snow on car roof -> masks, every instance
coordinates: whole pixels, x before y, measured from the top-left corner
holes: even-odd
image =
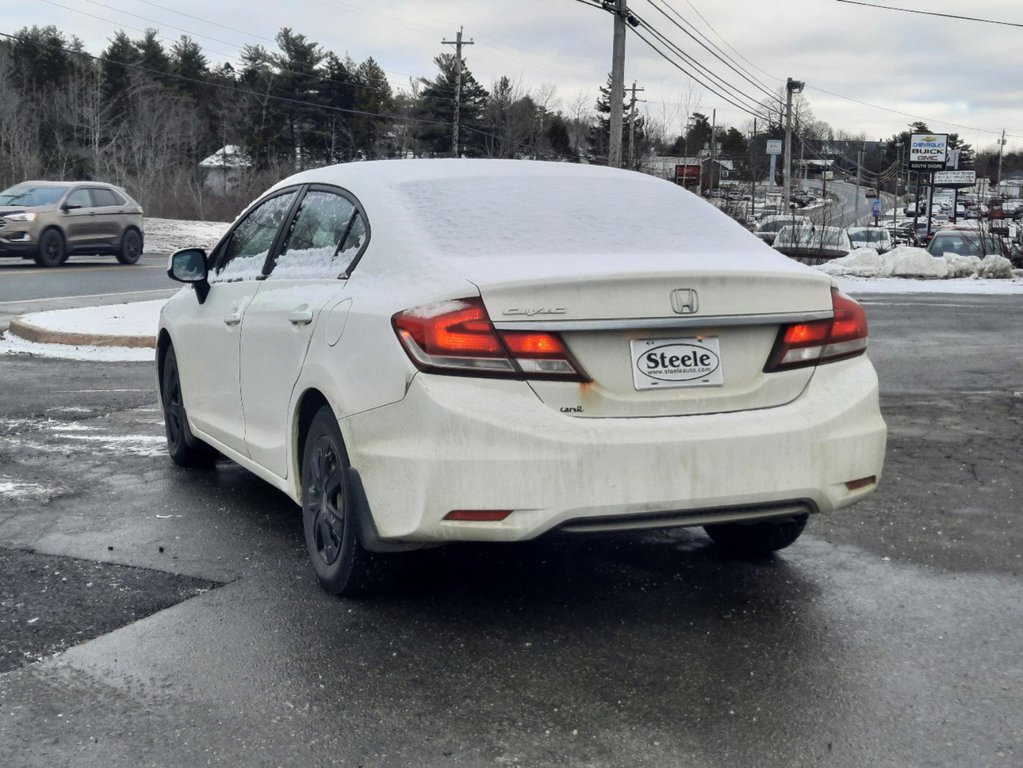
[[[282,182],[277,187],[303,182],[335,184],[349,190],[363,202],[376,239],[384,233],[400,238],[406,246],[439,258],[456,257],[553,254],[583,260],[603,255],[700,254],[714,267],[790,269],[793,262],[776,253],[712,205],[672,183],[640,173],[579,164],[511,160],[423,159],[352,163],[307,171]]]

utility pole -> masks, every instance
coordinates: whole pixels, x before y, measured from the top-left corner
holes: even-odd
[[[864,148],[862,145],[861,148],[857,150],[857,179],[854,218],[853,226],[859,226],[859,211],[861,191],[862,168]]]
[[[644,91],[644,88],[638,88],[634,80],[631,90],[630,117],[630,138],[628,158],[628,166],[630,169],[634,168],[635,146],[636,106],[637,102],[636,95],[637,91]]]
[[[756,209],[755,205],[756,195],[756,173],[755,156],[753,147],[757,131],[757,118],[754,116],[752,131],[749,144],[750,148],[750,177],[751,181],[750,210],[749,221],[755,221],[755,213]]]
[[[787,77],[786,88],[785,140],[784,147],[783,192],[783,206],[787,209],[790,205],[791,167],[791,133],[793,93],[798,93],[803,90],[805,83]]]
[[[614,0],[612,8],[607,1],[604,5],[614,14],[614,27],[612,61],[612,78],[610,100],[610,127],[608,161],[608,167],[620,168],[622,163],[622,144],[624,79],[626,24],[628,13],[626,0]]]
[[[712,109],[712,116],[710,146],[710,155],[711,163],[710,167],[711,175],[709,189],[714,186],[714,175],[716,160],[715,140],[716,136],[716,109]],[[720,166],[717,169],[717,183],[716,187],[720,189]]]
[[[463,45],[471,45],[475,43],[471,40],[466,42],[462,40],[463,30],[461,26],[454,41],[442,40],[442,44],[448,44],[456,46],[456,61],[457,67],[456,72],[455,105],[453,128],[453,157],[460,157],[459,144],[459,135],[460,107],[463,67],[463,62],[461,53]]]
[[[1003,153],[1003,149],[1006,143],[1005,132],[1003,129],[999,143],[999,148],[998,165],[995,196],[1001,196],[1000,188],[1002,163]]]

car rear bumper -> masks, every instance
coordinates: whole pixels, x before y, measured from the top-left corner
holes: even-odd
[[[341,419],[351,461],[360,474],[380,538],[422,542],[466,540],[507,541],[530,539],[553,529],[595,530],[692,525],[833,510],[855,503],[876,488],[876,481],[850,491],[846,483],[881,476],[887,430],[879,411],[877,377],[866,356],[819,367],[800,398],[784,406],[748,412],[661,418],[583,418],[563,415],[541,403],[528,387],[518,383],[417,374],[402,402]],[[513,510],[500,522],[458,522],[443,519],[451,510]]]

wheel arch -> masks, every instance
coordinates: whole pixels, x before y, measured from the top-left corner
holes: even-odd
[[[162,399],[163,378],[164,368],[167,352],[173,345],[170,335],[166,329],[160,329],[156,342],[156,358],[157,368],[156,372],[157,380],[157,390]]]
[[[317,412],[324,406],[333,409],[328,399],[319,389],[311,388],[304,391],[296,402],[293,421],[290,470],[296,498],[301,505],[303,447],[310,426]]]

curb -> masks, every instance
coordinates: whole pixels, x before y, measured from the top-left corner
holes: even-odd
[[[9,333],[29,342],[75,346],[119,347],[140,348],[155,348],[156,341],[154,336],[141,336],[135,335],[129,336],[105,335],[59,331],[41,328],[25,321],[19,317],[11,320],[8,329]]]

